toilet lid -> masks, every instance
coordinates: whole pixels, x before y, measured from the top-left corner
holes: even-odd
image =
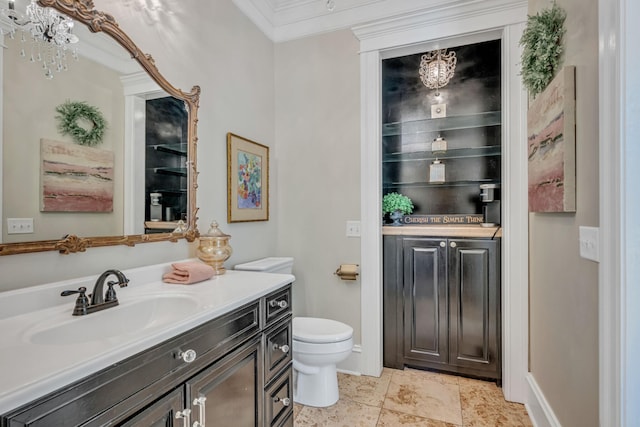
[[[305,317],[294,317],[293,322],[293,339],[299,341],[311,343],[324,343],[345,341],[351,338],[353,333],[353,328],[343,323],[334,320],[328,319]]]

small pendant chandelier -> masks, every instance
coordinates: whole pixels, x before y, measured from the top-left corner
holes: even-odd
[[[422,55],[419,72],[421,80],[427,88],[436,90],[435,96],[439,96],[439,89],[447,85],[453,76],[457,60],[455,52],[447,52],[447,49],[438,49]]]
[[[70,46],[78,42],[78,38],[72,32],[74,23],[72,19],[59,13],[52,8],[44,8],[38,5],[35,0],[30,0],[24,15],[17,11],[15,7],[15,0],[8,0],[8,8],[1,10],[2,22],[2,27],[9,29],[2,34],[7,34],[13,39],[18,31],[20,31],[22,43],[32,43],[29,55],[23,47],[20,52],[21,57],[28,57],[31,62],[40,62],[47,78],[53,78],[53,71],[63,71],[68,69],[67,52],[74,59],[78,59],[77,49]]]

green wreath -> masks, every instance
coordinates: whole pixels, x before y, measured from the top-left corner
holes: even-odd
[[[534,96],[543,91],[554,76],[560,64],[560,59],[563,52],[562,39],[566,31],[564,24],[567,13],[554,2],[552,7],[544,10],[534,16],[529,16],[523,33],[519,42],[523,49],[521,57],[523,83],[530,93]]]
[[[77,144],[91,146],[97,145],[102,142],[103,137],[107,124],[105,119],[100,111],[95,107],[91,106],[85,102],[75,101],[77,102],[67,101],[55,108],[59,115],[55,117],[59,120],[58,127],[59,131],[64,135],[70,135]],[[83,119],[92,124],[91,129],[86,129],[78,124],[78,119]]]

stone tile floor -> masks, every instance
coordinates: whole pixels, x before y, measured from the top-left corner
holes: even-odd
[[[413,427],[417,426],[434,427],[533,427],[523,405],[505,401],[501,389],[494,383],[412,369],[398,370],[384,368],[381,378],[338,374],[340,400],[333,406],[326,408],[317,408],[294,404],[294,426],[372,427],[393,426]]]

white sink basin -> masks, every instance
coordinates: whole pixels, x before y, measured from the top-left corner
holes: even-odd
[[[121,337],[163,327],[173,322],[184,319],[194,312],[199,307],[199,302],[193,295],[185,294],[154,294],[147,297],[139,297],[131,301],[120,301],[120,305],[86,315],[73,317],[70,310],[66,319],[56,322],[44,321],[37,324],[26,332],[26,340],[32,344],[47,345],[63,345],[83,343],[115,337]]]

